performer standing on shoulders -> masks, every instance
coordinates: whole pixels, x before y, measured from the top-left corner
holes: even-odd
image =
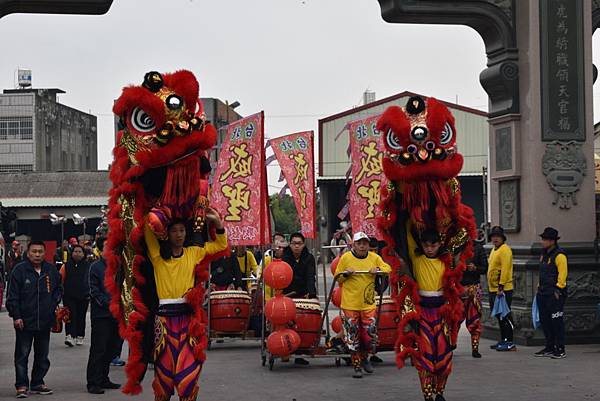
[[[464,308],[464,317],[467,328],[471,336],[472,358],[482,358],[479,349],[479,342],[481,334],[481,305],[482,291],[480,281],[480,276],[486,274],[488,265],[487,260],[487,256],[483,245],[485,241],[485,234],[482,230],[478,230],[478,238],[473,241],[473,249],[474,255],[472,259],[467,260],[466,267],[461,283],[464,288],[463,298]]]
[[[353,378],[363,378],[363,368],[366,373],[373,373],[373,369],[368,357],[377,341],[376,326],[375,275],[380,272],[387,273],[391,272],[391,267],[377,254],[369,251],[369,238],[364,232],[357,232],[353,237],[352,251],[342,255],[336,269],[335,273],[341,285],[343,282],[341,307],[343,314],[343,319],[345,335],[345,342],[351,353],[351,357],[354,370]],[[356,274],[357,271],[367,271],[372,274]]]
[[[194,246],[185,247],[186,227],[182,222],[172,222],[168,228],[168,240],[162,247],[147,223],[144,234],[149,256],[153,266],[159,304],[155,321],[155,340],[153,354],[155,369],[155,378],[152,385],[155,393],[155,401],[168,401],[176,389],[181,400],[192,401],[196,399],[199,387],[198,382],[202,364],[194,355],[193,348],[198,339],[192,337],[189,333],[192,309],[185,299],[186,293],[194,287],[194,268],[208,255],[215,254],[227,248],[227,240],[221,219],[214,209],[208,208],[206,214],[206,222],[216,226],[216,240],[204,243],[204,247]]]

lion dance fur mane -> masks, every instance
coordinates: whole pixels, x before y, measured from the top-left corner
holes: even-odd
[[[111,295],[110,310],[119,323],[120,336],[128,341],[130,350],[126,368],[127,381],[123,388],[125,394],[139,394],[142,390],[141,384],[148,362],[152,362],[150,349],[153,341],[154,313],[158,304],[152,266],[147,259],[143,232],[145,220],[159,239],[165,239],[167,226],[175,220],[185,222],[195,232],[206,232],[203,219],[207,205],[208,179],[210,168],[206,153],[216,142],[217,132],[205,119],[199,97],[199,83],[191,72],[183,70],[170,74],[161,74],[154,71],[146,74],[142,85],[125,87],[112,108],[121,121],[114,151],[114,161],[110,170],[112,185],[109,195],[109,211],[108,216],[109,232],[105,252],[107,265],[106,286]],[[195,269],[195,287],[185,295],[193,311],[189,334],[195,338],[194,357],[204,362],[207,342],[205,313],[201,306],[204,295],[202,283],[208,279],[208,263],[224,253],[204,259]]]
[[[383,251],[383,257],[392,266],[391,283],[393,296],[400,318],[398,325],[398,339],[395,347],[397,367],[403,367],[406,357],[417,358],[423,355],[423,343],[413,329],[420,312],[418,287],[412,274],[407,245],[408,227],[412,227],[412,234],[418,244],[419,234],[428,229],[435,229],[440,236],[443,250],[439,257],[445,265],[443,280],[443,293],[446,303],[439,311],[447,326],[447,334],[450,344],[455,345],[463,312],[463,304],[460,297],[463,290],[460,283],[465,266],[465,260],[472,255],[472,239],[475,235],[475,227],[472,209],[462,203],[459,183],[456,177],[462,168],[464,158],[457,151],[454,118],[444,104],[433,98],[424,99],[416,96],[410,98],[405,108],[390,106],[378,120],[377,128],[385,137],[385,152],[383,160],[383,170],[390,183],[381,193],[381,215],[378,222],[387,244]]]

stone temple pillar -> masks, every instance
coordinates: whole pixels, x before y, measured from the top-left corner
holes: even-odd
[[[547,225],[558,229],[561,237],[560,244],[567,252],[569,261],[568,296],[565,312],[568,343],[600,342],[600,323],[596,314],[597,305],[600,301],[600,266],[595,245],[596,229],[594,185],[592,88],[594,79],[594,68],[592,64],[592,34],[595,24],[600,24],[600,0],[514,0],[448,1],[379,0],[383,17],[387,22],[463,24],[473,27],[484,39],[489,67],[481,73],[480,80],[490,99],[490,174],[491,224],[505,227],[514,258],[514,281],[513,312],[516,342],[523,344],[540,344],[543,340],[543,332],[532,328],[531,307],[538,280],[538,264],[541,247],[539,235]],[[489,317],[489,305],[484,301],[484,336],[497,339],[497,322]]]

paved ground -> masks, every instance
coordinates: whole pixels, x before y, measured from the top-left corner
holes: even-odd
[[[277,361],[272,372],[261,366],[259,345],[256,341],[238,341],[215,345],[208,355],[201,379],[201,401],[256,401],[375,400],[380,401],[421,400],[416,372],[409,366],[400,371],[394,366],[392,353],[381,353],[385,362],[377,367],[375,374],[359,380],[351,378],[351,369],[346,367],[335,367],[333,359],[312,360],[309,367],[301,367]],[[600,400],[600,346],[569,346],[567,360],[553,360],[531,356],[537,349],[522,347],[516,352],[504,353],[489,350],[490,341],[482,340],[483,359],[477,360],[471,358],[467,339],[463,335],[454,359],[455,367],[447,388],[447,399],[459,401],[479,400],[492,401],[509,401]],[[35,400],[41,399],[66,401],[77,400],[153,400],[149,377],[145,378],[143,394],[135,398],[128,397],[116,390],[101,396],[85,393],[85,371],[90,343],[80,347],[68,348],[64,346],[62,335],[53,335],[51,341],[51,367],[46,381],[56,392],[50,396],[30,396]],[[3,335],[0,344],[0,400],[13,399],[14,368],[13,363],[14,331],[5,311],[0,316],[0,331]],[[111,379],[122,383],[124,379],[123,368],[112,368]]]

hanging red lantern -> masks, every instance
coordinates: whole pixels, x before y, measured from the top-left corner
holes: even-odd
[[[330,267],[332,275],[335,276],[335,272],[337,268],[337,266],[341,257],[341,254],[332,260]]]
[[[280,294],[278,294],[268,301],[265,306],[265,317],[274,325],[283,325],[296,318],[296,306],[293,300]]]
[[[264,280],[266,284],[270,287],[274,289],[284,289],[289,286],[292,281],[293,277],[293,271],[290,265],[283,261],[279,259],[275,259],[264,269]]]
[[[342,288],[340,287],[336,287],[333,292],[332,299],[333,304],[339,308],[341,304],[342,298]]]
[[[277,357],[285,357],[296,351],[301,341],[300,336],[293,329],[283,329],[272,332],[267,339],[267,348],[270,354]]]
[[[339,334],[342,330],[343,328],[343,324],[341,316],[337,315],[333,320],[332,319],[331,326],[334,332]]]

